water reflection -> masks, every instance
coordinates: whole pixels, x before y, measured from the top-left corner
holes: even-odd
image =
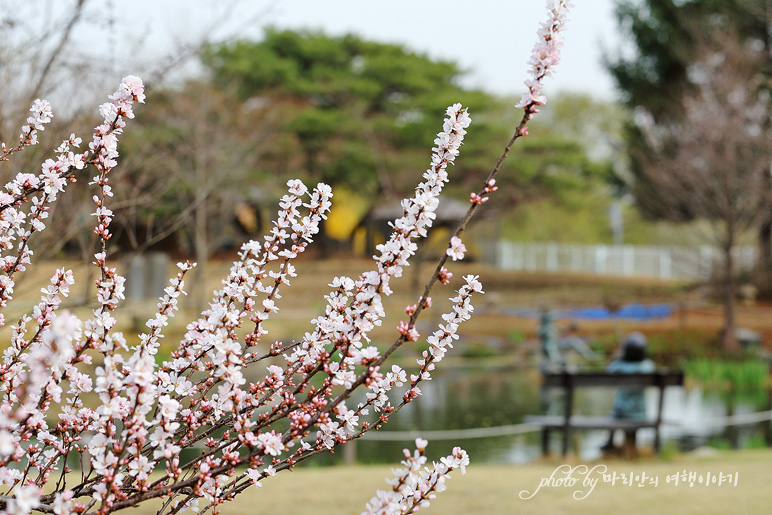
[[[540,395],[540,372],[532,370],[490,366],[486,367],[454,367],[436,371],[433,380],[420,386],[424,394],[393,417],[382,431],[422,431],[490,427],[523,423],[524,416],[544,413],[544,399]],[[684,451],[725,438],[730,439],[728,445],[741,446],[759,435],[760,423],[730,428],[710,422],[732,414],[752,413],[766,409],[765,395],[731,396],[708,393],[696,388],[671,387],[666,390],[663,417],[667,424],[660,429],[664,444]],[[429,447],[430,458],[436,459],[450,452],[453,445],[462,445],[478,463],[526,463],[540,457],[540,435],[539,431],[524,434],[473,439],[454,438],[446,441],[433,440]],[[357,460],[362,463],[383,462],[393,463],[404,447],[412,447],[410,441],[369,441],[365,439],[357,442]],[[585,415],[609,415],[615,390],[607,388],[584,388],[576,391],[575,411]],[[608,433],[603,431],[582,431],[574,434],[580,458],[590,460],[600,458],[600,447],[605,443]],[[653,445],[654,429],[639,431],[639,442],[647,447]],[[656,412],[657,390],[652,388],[646,394],[649,414]],[[560,438],[552,438],[553,452],[559,453]]]

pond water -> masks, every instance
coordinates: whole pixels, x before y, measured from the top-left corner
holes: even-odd
[[[543,413],[540,388],[541,378],[539,371],[500,366],[461,366],[436,370],[434,379],[421,385],[423,394],[399,413],[379,432],[414,431],[419,435],[422,431],[466,429],[521,424],[525,416]],[[738,397],[706,392],[698,388],[669,387],[665,394],[663,420],[669,423],[661,427],[663,447],[685,451],[707,444],[724,447],[757,445],[764,440],[764,431],[769,438],[770,421],[726,428],[720,419],[731,414],[754,413],[768,409],[769,397],[765,392]],[[469,439],[457,436],[447,440],[430,438],[429,458],[436,459],[447,454],[455,444],[466,449],[474,461],[480,463],[525,463],[540,458],[540,431],[532,431],[521,434]],[[361,440],[357,442],[356,458],[360,463],[383,462],[393,463],[401,457],[403,447],[413,448],[412,437],[401,441]],[[576,391],[575,412],[585,415],[609,415],[615,390],[607,388],[584,388]],[[601,457],[600,447],[606,442],[608,431],[581,431],[576,433],[574,452],[587,461]],[[639,430],[638,442],[645,446],[653,446],[654,430]],[[653,388],[646,392],[649,415],[656,412],[657,390]],[[560,453],[560,435],[552,434],[552,451]]]

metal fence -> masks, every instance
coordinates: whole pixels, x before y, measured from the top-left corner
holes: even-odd
[[[516,242],[499,240],[496,250],[496,264],[500,269],[511,270],[561,272],[684,280],[707,280],[723,261],[722,252],[717,248],[705,245],[696,247],[674,246],[602,245],[590,245],[554,243]],[[757,250],[751,246],[736,246],[733,255],[738,271],[749,270],[755,266]]]

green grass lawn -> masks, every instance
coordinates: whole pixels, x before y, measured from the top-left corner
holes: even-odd
[[[752,514],[770,513],[772,506],[772,489],[768,486],[772,469],[772,450],[718,451],[710,456],[682,455],[667,461],[648,459],[635,462],[618,460],[589,464],[590,468],[598,464],[606,464],[609,472],[641,474],[658,478],[658,485],[632,486],[604,483],[601,475],[593,474],[599,480],[593,491],[583,500],[574,500],[573,492],[585,488],[543,487],[531,499],[522,500],[518,494],[522,491],[534,492],[542,478],[547,478],[565,461],[552,461],[519,466],[471,465],[463,476],[457,470],[447,482],[448,490],[440,495],[424,513],[449,515],[484,514],[613,514],[622,513],[659,515],[673,513],[681,515],[733,513]],[[386,489],[385,478],[391,476],[389,466],[358,466],[354,467],[305,468],[264,480],[262,489],[251,488],[222,509],[225,515],[359,514],[377,489]],[[739,473],[737,485],[711,485],[682,483],[677,486],[666,483],[666,477],[685,470],[696,474]],[[134,513],[153,513],[148,507]],[[569,462],[572,467],[581,464]]]

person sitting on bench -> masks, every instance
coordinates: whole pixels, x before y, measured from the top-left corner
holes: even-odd
[[[626,336],[616,357],[606,368],[607,373],[648,373],[656,371],[653,360],[647,358],[647,341],[644,335],[638,332],[633,332]],[[611,415],[614,419],[635,420],[645,420],[646,414],[644,392],[642,388],[628,387],[619,389],[616,394]],[[625,430],[625,446],[635,448],[635,430]],[[605,451],[615,450],[614,441],[614,430],[610,430],[608,442],[601,449]]]

